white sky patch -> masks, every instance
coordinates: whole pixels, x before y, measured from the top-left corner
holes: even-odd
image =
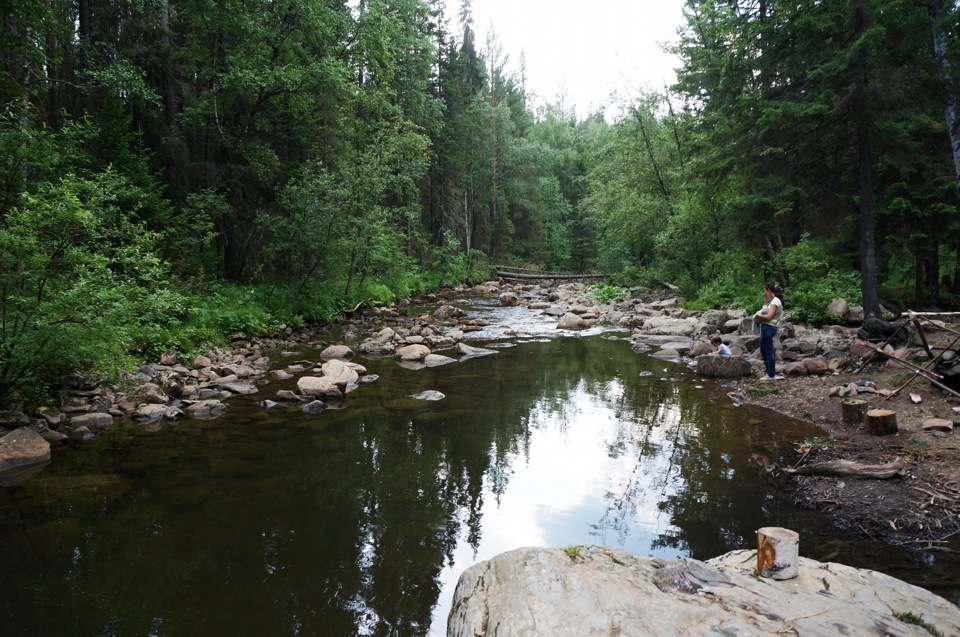
[[[675,70],[679,63],[676,57],[664,52],[660,45],[675,42],[677,30],[683,21],[681,0],[472,0],[472,10],[477,49],[482,51],[486,45],[487,32],[492,26],[509,61],[507,70],[519,74],[521,50],[526,58],[527,91],[535,94],[537,104],[556,103],[562,94],[565,109],[575,108],[578,119],[603,108],[616,108],[616,100],[610,96],[635,97],[643,89],[663,91],[664,85],[675,82]],[[451,30],[459,37],[460,32],[459,18],[460,0],[446,0]]]

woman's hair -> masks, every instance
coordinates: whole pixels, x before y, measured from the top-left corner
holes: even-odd
[[[783,303],[783,292],[781,288],[772,281],[765,282],[764,288],[769,290],[772,293]]]

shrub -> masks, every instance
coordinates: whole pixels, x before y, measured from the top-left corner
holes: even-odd
[[[166,284],[169,278],[167,266],[153,255],[158,235],[148,232],[134,220],[132,211],[121,210],[116,203],[120,191],[129,201],[132,187],[121,177],[110,170],[86,179],[68,173],[58,181],[39,184],[35,192],[23,194],[18,205],[7,210],[0,232],[0,345],[0,399],[15,392],[42,393],[65,371],[81,370],[109,376],[130,364],[138,341],[150,340],[156,330],[179,321],[185,308],[183,297]]]

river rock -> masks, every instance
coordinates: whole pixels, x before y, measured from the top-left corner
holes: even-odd
[[[446,397],[443,393],[435,390],[427,390],[411,396],[409,397],[417,400],[430,401],[437,401],[442,400]]]
[[[197,355],[194,359],[191,366],[195,369],[200,369],[211,366],[213,364],[212,360],[208,357],[203,355]]]
[[[0,410],[0,428],[11,429],[15,429],[26,426],[30,424],[30,419],[27,414],[17,410]]]
[[[447,335],[433,335],[426,338],[425,343],[432,350],[440,350],[453,348],[456,344],[456,341],[451,337]]]
[[[323,376],[330,377],[337,381],[338,385],[342,384],[342,388],[357,385],[359,381],[359,373],[350,365],[346,362],[338,359],[334,359],[326,362],[321,366]]]
[[[258,391],[257,387],[252,382],[245,380],[237,380],[230,382],[223,382],[215,383],[223,389],[233,394],[246,395],[257,393]]]
[[[695,358],[712,353],[713,349],[711,345],[702,341],[698,341],[691,344],[686,354],[688,356]]]
[[[508,637],[533,636],[570,637],[630,637],[703,635],[707,634],[752,636],[790,634],[823,637],[842,635],[893,635],[930,636],[924,628],[898,620],[893,613],[911,611],[943,634],[960,634],[960,608],[928,591],[874,571],[799,557],[799,577],[784,581],[756,578],[756,551],[737,551],[703,562],[691,559],[669,560],[639,556],[620,549],[585,546],[569,551],[546,548],[519,548],[471,566],[460,576],[448,620],[447,637]]]
[[[338,359],[348,360],[354,357],[354,352],[348,347],[344,345],[330,345],[320,353],[320,357],[325,360]]]
[[[59,410],[54,407],[48,406],[40,406],[35,411],[35,415],[41,418],[46,422],[48,426],[57,427],[63,420],[63,415]]]
[[[951,420],[940,418],[930,418],[923,421],[922,428],[925,431],[938,431],[949,432],[953,431],[954,425],[953,421]]]
[[[453,358],[436,354],[429,354],[424,358],[423,363],[428,367],[440,366],[457,362],[457,360]]]
[[[696,357],[697,373],[703,376],[725,378],[738,378],[751,375],[752,371],[750,363],[740,356],[726,356],[714,354],[709,354]]]
[[[401,361],[414,362],[422,362],[431,352],[427,346],[420,344],[413,344],[411,345],[407,345],[398,349],[395,354],[395,358]]]
[[[389,327],[386,327],[378,332],[377,334],[361,343],[358,348],[362,354],[369,356],[384,356],[392,354],[395,350],[395,346],[393,341],[396,336],[396,331]]]
[[[152,404],[144,404],[139,407],[133,412],[131,417],[134,422],[139,423],[144,423],[156,421],[162,419],[165,415],[167,409],[166,405]]]
[[[440,319],[450,319],[464,316],[465,312],[460,308],[447,304],[442,304],[432,313],[433,317]]]
[[[849,306],[846,300],[842,298],[835,297],[824,309],[824,313],[829,316],[844,317],[849,310]]]
[[[72,426],[66,429],[66,436],[72,441],[77,442],[87,442],[92,441],[95,437],[94,433],[86,426],[72,427]]]
[[[196,419],[202,419],[218,417],[226,411],[226,405],[219,400],[211,399],[198,401],[185,407],[184,411],[188,417]]]
[[[8,471],[20,467],[47,462],[51,459],[50,444],[38,433],[27,427],[20,427],[0,439],[0,472]]]
[[[329,399],[337,399],[343,396],[341,389],[342,384],[335,378],[324,376],[305,376],[298,379],[297,385],[299,393],[306,397],[313,397]]]
[[[81,427],[85,427],[92,431],[104,430],[113,424],[114,420],[112,416],[107,413],[94,412],[71,417],[69,423],[75,429]]]
[[[700,321],[714,328],[719,330],[726,324],[729,319],[728,311],[717,309],[712,309],[703,313],[700,319]]]
[[[584,320],[581,316],[572,312],[567,312],[561,317],[557,326],[557,329],[583,329],[588,327],[588,322]]]
[[[457,344],[457,351],[465,358],[487,355],[497,353],[496,350],[474,347],[465,344],[461,342]]]
[[[501,306],[509,307],[518,306],[520,302],[518,295],[512,292],[502,292],[499,297],[499,302]]]
[[[675,336],[692,336],[696,328],[696,322],[686,319],[681,319],[665,317],[651,317],[645,321],[642,328],[643,333],[651,334]]]
[[[823,356],[815,356],[804,361],[803,364],[807,371],[811,375],[822,375],[833,374],[828,362]]]
[[[315,400],[308,403],[304,404],[301,410],[303,413],[310,414],[316,414],[324,411],[327,407],[326,403],[320,400]]]

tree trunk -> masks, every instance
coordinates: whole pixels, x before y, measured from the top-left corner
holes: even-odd
[[[872,151],[870,137],[870,119],[865,104],[865,97],[861,97],[858,112],[857,136],[858,140],[858,180],[860,201],[859,206],[859,237],[862,297],[865,318],[878,318],[882,316],[877,288],[877,272],[875,246],[875,230],[872,205]],[[862,86],[861,91],[866,89]]]
[[[865,422],[869,431],[873,434],[879,436],[893,434],[897,433],[898,429],[895,411],[883,409],[875,409],[867,412],[865,416]]]
[[[859,425],[863,423],[866,412],[867,402],[863,400],[850,398],[841,402],[842,419],[845,424]]]
[[[944,5],[943,0],[928,0],[927,5],[930,14],[933,34],[934,53],[940,72],[940,79],[946,124],[952,151],[952,155],[955,175],[955,182],[960,188],[960,121],[949,53],[947,36],[944,27]],[[950,290],[954,294],[960,293],[960,246],[957,250],[957,261]]]
[[[760,576],[777,580],[784,580],[797,577],[798,573],[799,551],[799,533],[788,529],[779,527],[765,527],[757,530],[757,572]]]
[[[927,4],[932,23],[934,48],[934,55],[940,70],[940,77],[945,115],[952,151],[955,174],[955,181],[960,188],[960,114],[958,110],[955,90],[949,56],[947,36],[944,30],[944,9],[943,0],[928,0]]]

